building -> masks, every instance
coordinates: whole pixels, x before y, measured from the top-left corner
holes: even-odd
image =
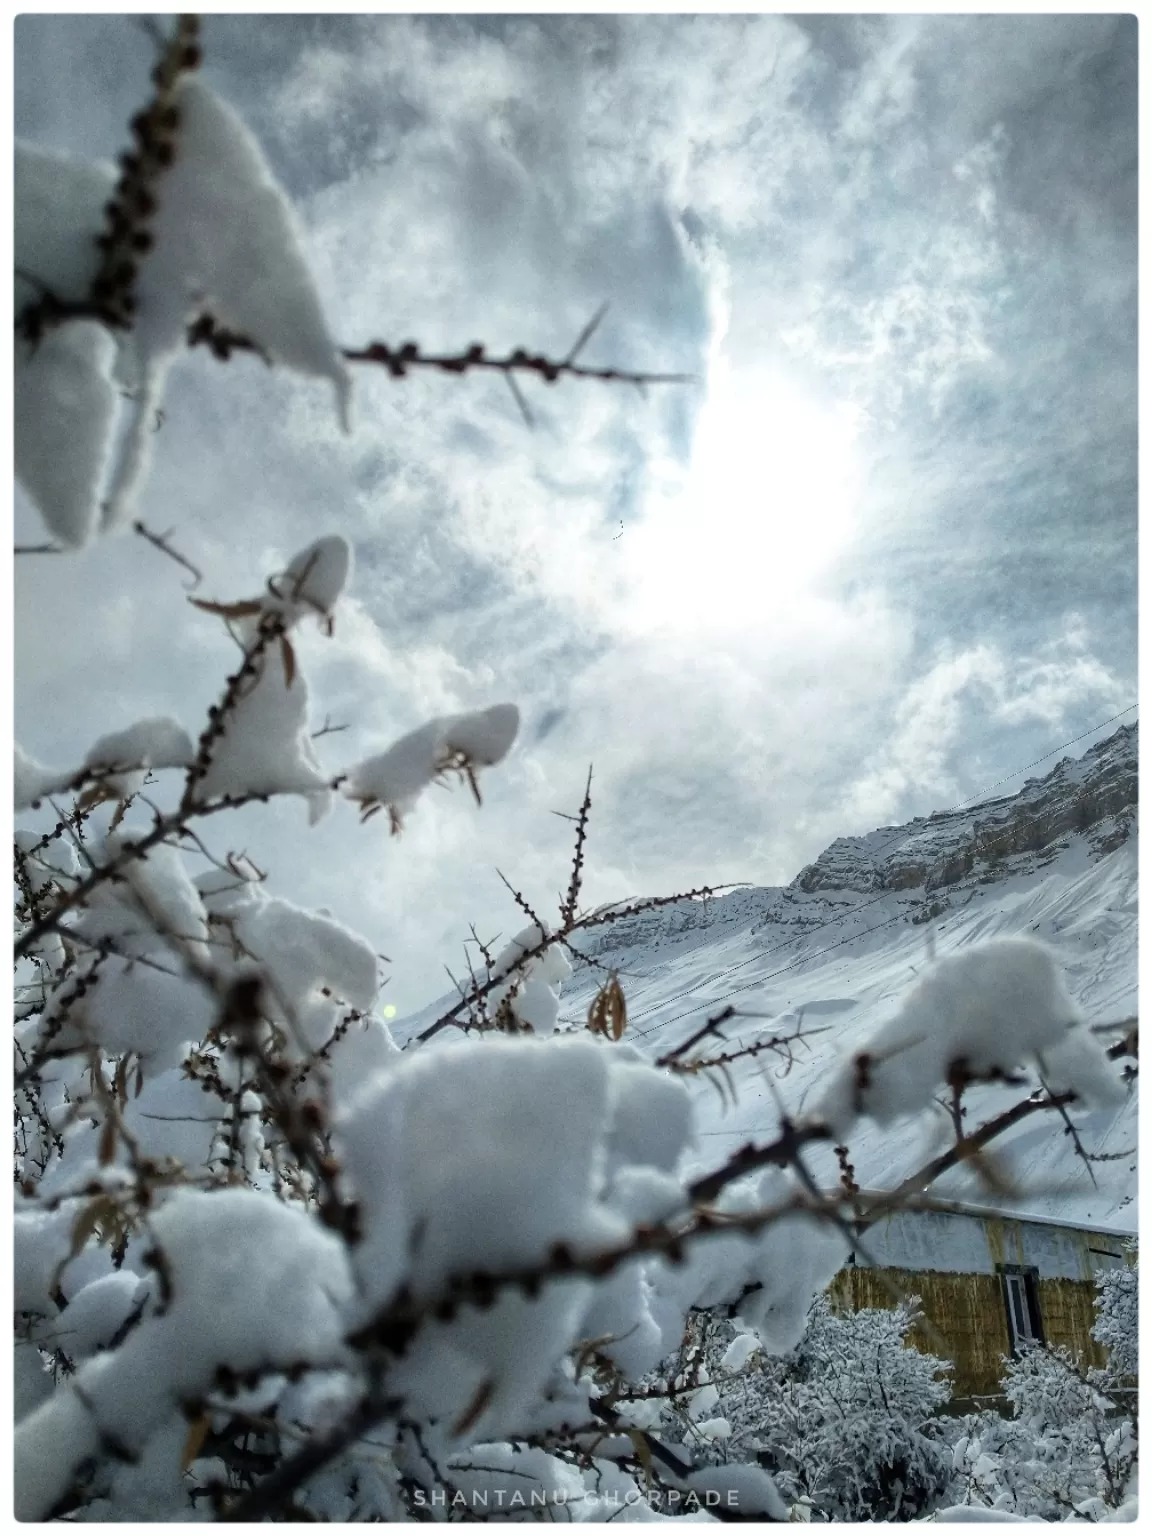
[[[1087,1225],[1070,1225],[1035,1216],[1014,1216],[964,1203],[943,1211],[901,1210],[879,1219],[860,1234],[860,1245],[829,1288],[833,1304],[851,1308],[892,1307],[903,1297],[919,1295],[924,1316],[909,1341],[954,1363],[953,1390],[956,1409],[963,1412],[981,1398],[998,1397],[1003,1357],[1032,1342],[1066,1346],[1085,1366],[1105,1365],[1105,1353],[1092,1337],[1096,1272],[1126,1263],[1130,1232]]]

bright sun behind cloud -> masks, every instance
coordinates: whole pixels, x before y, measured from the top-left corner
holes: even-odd
[[[688,470],[668,471],[650,499],[643,521],[624,536],[631,588],[630,617],[639,628],[723,629],[753,625],[779,607],[790,607],[853,537],[862,476],[858,446],[860,413],[854,406],[819,399],[777,372],[764,369],[732,371],[720,363],[714,370],[698,420]]]

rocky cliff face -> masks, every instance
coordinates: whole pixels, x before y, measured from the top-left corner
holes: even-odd
[[[801,891],[843,890],[861,893],[922,888],[929,893],[971,878],[992,881],[1029,863],[1039,866],[1051,861],[1073,836],[1084,838],[1091,856],[1099,857],[1120,845],[1130,835],[1136,814],[1138,726],[1133,723],[1091,748],[1082,758],[1062,760],[1046,777],[1028,780],[1016,794],[957,811],[940,813],[858,837],[839,838],[792,882]]]
[[[1028,780],[1016,794],[854,837],[839,838],[785,888],[744,888],[708,901],[688,900],[624,918],[583,938],[581,949],[590,956],[675,944],[697,930],[778,929],[796,934],[826,926],[837,913],[865,908],[861,898],[897,892],[908,923],[927,923],[951,907],[958,888],[989,885],[1050,863],[1072,842],[1080,843],[1090,859],[1099,859],[1128,840],[1136,825],[1138,726],[1122,728],[1078,759],[1066,758],[1044,777]]]

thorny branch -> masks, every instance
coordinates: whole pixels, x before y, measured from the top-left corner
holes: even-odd
[[[185,585],[185,591],[192,591],[199,585],[203,575],[195,565],[172,546],[170,542],[173,530],[169,530],[167,534],[156,534],[145,525],[142,520],[136,519],[132,525],[133,531],[142,537],[154,547],[185,569],[193,578],[191,585]]]
[[[705,887],[664,897],[650,898],[601,910],[576,919],[563,937],[678,902],[709,897],[729,887],[721,886]],[[508,978],[506,974],[480,983],[413,1039],[412,1044],[425,1042],[445,1028],[458,1024],[462,1011],[474,1006]],[[523,951],[516,961],[515,969],[540,956],[554,943],[559,941],[562,936],[547,934],[534,945]]]
[[[589,765],[585,794],[578,813],[575,847],[570,882],[560,910],[561,925],[562,931],[568,932],[574,923],[582,882],[585,844],[591,803],[592,766]]]
[[[519,347],[502,356],[490,356],[482,343],[474,343],[459,353],[427,353],[413,340],[396,347],[382,341],[373,341],[362,347],[341,349],[341,356],[348,362],[381,366],[395,379],[404,378],[411,369],[432,369],[457,375],[476,370],[502,373],[510,379],[517,373],[532,373],[550,385],[565,377],[638,385],[695,382],[695,375],[683,373],[652,373],[608,367],[598,368],[585,366],[568,359],[558,361]],[[206,346],[218,360],[227,361],[234,352],[258,352],[256,345],[242,334],[222,328],[210,314],[203,314],[189,325],[187,337],[189,347]]]

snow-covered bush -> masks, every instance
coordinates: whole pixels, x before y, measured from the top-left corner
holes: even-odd
[[[953,1448],[954,1478],[946,1498],[949,1504],[973,1505],[1049,1520],[1062,1520],[1073,1514],[1096,1520],[1125,1502],[1138,1451],[1135,1426],[1123,1403],[1107,1396],[1107,1373],[1082,1370],[1067,1349],[1036,1345],[1007,1362],[1001,1387],[1013,1411],[1010,1419],[991,1412],[969,1416],[958,1423],[958,1435]]]
[[[561,1030],[557,1004],[579,933],[637,910],[579,911],[586,796],[571,881],[555,926],[535,917],[443,1016],[402,1050],[375,1009],[379,979],[373,943],[269,890],[259,869],[211,844],[228,811],[282,796],[302,798],[310,822],[352,804],[397,832],[427,785],[456,779],[473,790],[515,745],[517,708],[489,699],[398,731],[390,748],[332,772],[322,767],[309,729],[315,714],[296,641],[304,625],[331,635],[353,574],[350,545],[334,530],[269,571],[263,590],[195,600],[194,622],[226,624],[239,656],[204,721],[114,718],[77,763],[49,767],[16,749],[15,1491],[18,1517],[378,1520],[543,1513],[563,1503],[587,1518],[626,1512],[784,1514],[768,1472],[716,1456],[725,1425],[697,1402],[697,1442],[671,1447],[622,1391],[676,1349],[693,1310],[723,1308],[765,1358],[796,1347],[809,1305],[845,1258],[841,1191],[816,1194],[803,1154],[834,1134],[830,1119],[782,1120],[778,1137],[700,1173],[688,1084],[717,1065],[705,1055],[714,1022],[653,1063],[628,1042],[624,989],[609,975],[583,1028]],[[22,144],[16,154],[16,474],[66,560],[147,511],[150,429],[169,371],[194,347],[208,367],[242,349],[332,386],[340,425],[349,425],[350,361],[404,376],[419,350],[337,347],[298,241],[293,213],[249,131],[201,79],[196,18],[181,18],[153,71],[154,96],[132,123],[135,145],[116,169]],[[900,1348],[904,1323],[850,1324],[820,1312],[807,1344],[767,1382],[764,1434],[784,1477],[846,1511],[908,1513],[933,1485],[933,1364]],[[974,1072],[1040,1062],[1063,1095],[1107,1096],[1106,1058],[1075,1022],[1045,951],[1026,945],[1011,962],[991,948],[938,978],[935,1046],[894,1100],[849,1102],[851,1113],[918,1112],[969,1056]],[[853,1414],[858,1473],[833,1465],[834,1411]],[[1029,1021],[1003,1059],[971,1054],[1020,1017]],[[506,363],[554,378],[567,367],[517,352]],[[1027,1111],[1053,1104],[1040,1086]]]
[[[766,1359],[745,1387],[733,1420],[772,1471],[783,1493],[794,1501],[805,1498],[822,1518],[836,1520],[887,1520],[912,1518],[927,1506],[947,1483],[950,1460],[937,1413],[950,1396],[949,1363],[912,1347],[906,1339],[919,1311],[915,1297],[895,1308],[837,1313],[823,1296],[812,1307],[806,1334],[794,1352],[781,1359]],[[730,1416],[727,1392],[721,1391],[721,1411]]]
[[[802,1336],[785,1354],[766,1348],[763,1335],[716,1312],[696,1314],[675,1357],[622,1397],[623,1408],[637,1423],[658,1424],[699,1458],[718,1465],[749,1464],[767,1468],[794,1518],[865,1521],[914,1518],[947,1484],[953,1467],[945,1426],[937,1415],[950,1396],[950,1363],[912,1347],[906,1338],[918,1315],[918,1299],[912,1298],[895,1308],[838,1312],[823,1294],[812,1304]]]
[[[1099,1271],[1096,1278],[1096,1321],[1093,1328],[1093,1338],[1107,1350],[1108,1357],[1106,1371],[1111,1380],[1116,1382],[1138,1377],[1139,1361],[1139,1320],[1138,1265],[1133,1254],[1133,1261],[1125,1266]]]

